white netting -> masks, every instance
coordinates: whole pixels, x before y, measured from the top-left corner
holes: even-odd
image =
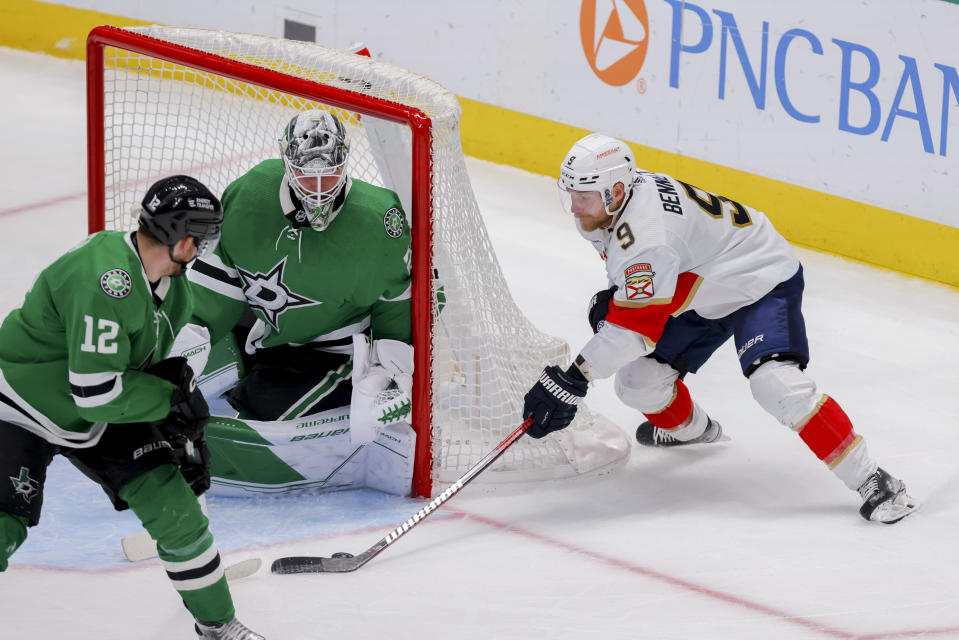
[[[260,36],[157,26],[129,28],[129,31],[293,76],[348,89],[419,109],[432,119],[432,264],[435,271],[433,301],[413,300],[436,309],[435,300],[445,301],[433,327],[432,441],[434,485],[452,482],[488,452],[521,421],[522,397],[546,363],[568,363],[568,345],[533,328],[511,299],[471,189],[459,137],[459,106],[455,96],[430,79],[393,66],[313,44]],[[104,95],[106,228],[131,228],[130,213],[147,185],[166,174],[185,173],[195,176],[219,194],[233,180],[265,158],[278,157],[277,138],[281,127],[298,111],[320,105],[286,94],[111,47],[104,51]],[[621,431],[583,406],[571,428],[542,440],[522,439],[476,481],[553,479],[607,469],[624,460],[629,446]],[[409,128],[334,109],[351,129],[353,143],[348,170],[353,177],[397,190],[409,210]],[[385,154],[393,157],[393,173],[383,159]],[[407,168],[395,171],[397,155]]]

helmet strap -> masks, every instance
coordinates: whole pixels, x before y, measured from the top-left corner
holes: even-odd
[[[174,257],[174,245],[168,245],[168,252],[170,260],[175,263],[180,265],[182,267],[179,273],[173,275],[173,277],[178,277],[184,275],[191,265],[195,260],[183,261],[179,260]],[[196,239],[194,237],[194,243],[196,243]]]

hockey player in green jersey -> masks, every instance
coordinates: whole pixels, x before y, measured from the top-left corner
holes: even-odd
[[[408,417],[412,368],[410,284],[410,232],[400,200],[394,192],[351,177],[347,173],[351,139],[342,122],[328,110],[310,110],[295,115],[279,135],[280,158],[263,161],[227,187],[223,194],[224,218],[221,241],[213,253],[199,260],[189,275],[197,301],[194,321],[208,328],[215,349],[201,386],[207,391],[206,379],[219,377],[221,363],[212,364],[224,350],[224,340],[238,339],[246,372],[226,397],[243,421],[214,417],[208,429],[214,489],[265,492],[370,484],[363,481],[363,445],[374,440],[386,422],[394,432],[390,445],[401,476],[411,470],[406,449],[412,450],[412,431],[403,419]]]
[[[13,310],[0,325],[0,476],[14,480],[0,485],[0,570],[6,570],[9,557],[25,540],[28,528],[39,523],[47,467],[58,453],[100,485],[118,511],[131,508],[155,541],[168,577],[197,622],[195,627],[199,637],[232,640],[263,639],[238,622],[217,549],[196,496],[209,487],[208,456],[202,435],[210,412],[183,358],[165,358],[179,329],[191,318],[193,301],[187,280],[180,277],[196,257],[211,249],[218,239],[222,216],[221,204],[203,184],[188,176],[171,176],[151,185],[142,202],[139,230],[127,233],[106,231],[94,234],[41,272],[20,308]]]

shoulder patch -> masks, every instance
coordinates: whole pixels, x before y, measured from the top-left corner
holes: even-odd
[[[103,291],[112,298],[124,298],[128,296],[132,289],[132,280],[128,273],[121,269],[112,269],[105,272],[100,279],[100,285]]]
[[[652,298],[654,294],[653,283],[653,278],[655,274],[652,270],[651,264],[647,263],[637,263],[626,268],[625,273],[625,291],[627,299],[632,300],[640,300]]]
[[[389,236],[393,238],[399,238],[403,233],[405,222],[405,217],[399,209],[392,207],[385,214],[383,220],[386,231]]]

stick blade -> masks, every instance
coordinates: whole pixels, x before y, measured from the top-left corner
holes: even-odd
[[[262,562],[260,558],[256,557],[241,561],[237,563],[227,566],[224,571],[227,580],[231,582],[245,578],[254,574],[260,569]]]
[[[148,533],[145,531],[125,537],[121,540],[121,544],[125,557],[132,562],[137,562],[155,557],[157,556],[157,551],[156,544]]]
[[[271,572],[275,574],[320,573],[342,573],[356,571],[364,562],[357,557],[338,557],[334,558],[310,556],[279,557],[272,563]]]

